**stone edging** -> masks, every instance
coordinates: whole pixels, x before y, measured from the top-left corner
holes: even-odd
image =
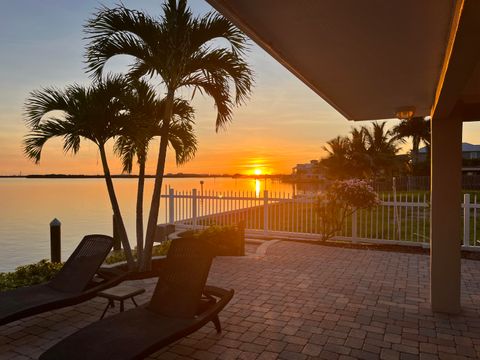
[[[261,243],[253,254],[246,255],[242,258],[258,258],[266,256],[267,249],[271,246],[281,241],[277,239],[274,240],[272,240],[262,241]],[[251,243],[250,241],[246,240],[246,242]]]

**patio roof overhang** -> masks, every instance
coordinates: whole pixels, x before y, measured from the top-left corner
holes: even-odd
[[[231,20],[270,54],[349,120],[370,120],[394,118],[400,110],[415,109],[414,116],[431,116],[431,201],[430,224],[430,278],[431,304],[434,311],[458,313],[461,307],[461,274],[459,200],[461,193],[461,163],[462,122],[480,120],[480,0],[404,0],[390,1],[320,0],[316,1],[300,0],[206,0]],[[468,246],[470,238],[463,241]]]
[[[405,108],[415,108],[415,116],[432,116],[439,103],[441,112],[450,111],[458,102],[466,105],[464,110],[470,116],[465,120],[480,119],[480,72],[477,65],[479,46],[472,41],[472,32],[476,37],[477,44],[479,21],[467,24],[459,22],[460,16],[471,15],[478,20],[478,3],[451,0],[353,1],[324,0],[320,1],[299,0],[295,1],[263,0],[250,1],[240,0],[206,0],[214,7],[229,18],[258,44],[349,120],[369,120],[395,118],[398,110]]]

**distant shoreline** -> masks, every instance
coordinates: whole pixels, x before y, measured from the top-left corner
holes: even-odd
[[[163,178],[244,178],[261,179],[284,178],[286,175],[251,175],[233,174],[235,175],[227,174],[189,174],[180,173],[176,174],[165,174]],[[50,179],[91,179],[104,178],[104,175],[93,175],[71,174],[32,174],[28,175],[0,175],[0,178],[32,178],[37,179],[41,178]],[[112,175],[112,178],[138,178],[138,175],[123,175]],[[154,178],[154,175],[146,175],[145,178]]]

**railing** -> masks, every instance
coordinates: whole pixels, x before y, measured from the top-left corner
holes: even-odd
[[[190,192],[185,191],[179,192],[169,189],[169,193],[163,196],[165,209],[165,223],[174,223],[192,227],[199,227],[211,225],[231,225],[244,222],[246,230],[267,235],[320,238],[320,223],[315,210],[316,198],[313,194],[293,197],[289,194],[264,192],[260,194],[252,192],[220,192],[206,191],[200,194],[195,188]],[[428,245],[430,234],[430,216],[429,199],[426,193],[418,194],[401,194],[395,197],[391,194],[381,195],[381,202],[379,206],[370,210],[357,210],[347,219],[342,230],[335,235],[337,239],[355,242],[366,242]],[[465,194],[464,201],[458,209],[462,212],[463,230],[463,247],[480,247],[480,242],[477,238],[478,217],[480,213],[476,195]]]

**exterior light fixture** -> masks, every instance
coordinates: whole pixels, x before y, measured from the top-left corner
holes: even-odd
[[[395,117],[401,120],[409,120],[414,116],[415,112],[415,107],[410,106],[408,107],[403,107],[396,109],[395,113]]]

